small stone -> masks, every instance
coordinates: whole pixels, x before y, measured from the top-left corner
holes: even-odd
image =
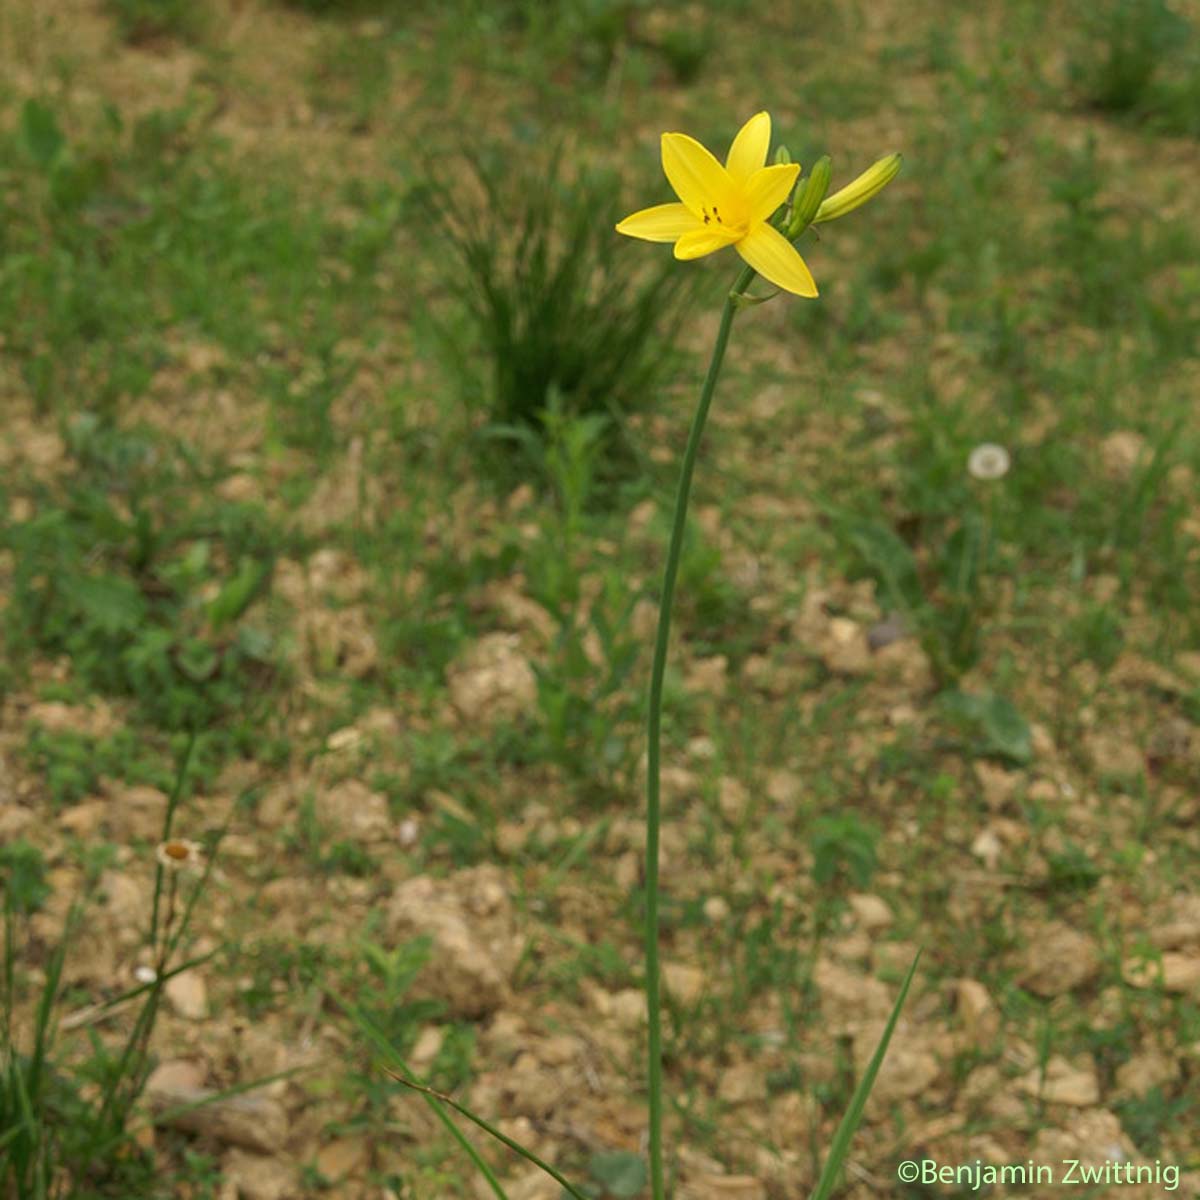
[[[499,632],[485,635],[448,669],[448,684],[452,705],[464,722],[492,724],[499,719],[515,719],[522,716],[531,716],[537,705],[537,680],[531,666],[521,650],[518,635]]]
[[[886,902],[876,895],[856,893],[849,896],[849,904],[859,924],[867,931],[875,931],[890,927],[894,921],[894,914]]]
[[[1146,762],[1141,750],[1127,740],[1104,732],[1094,732],[1084,735],[1084,746],[1098,775],[1127,779],[1140,777]]]
[[[991,811],[998,811],[1008,804],[1021,780],[1020,774],[984,761],[977,761],[974,765],[975,774],[983,792],[985,802]]]
[[[322,1176],[336,1183],[364,1169],[368,1164],[369,1157],[367,1143],[361,1137],[342,1137],[324,1145],[316,1152],[317,1167]]]
[[[1043,1128],[1038,1132],[1032,1148],[1032,1158],[1036,1162],[1061,1164],[1070,1161],[1078,1161],[1081,1170],[1085,1165],[1092,1170],[1101,1170],[1113,1164],[1142,1162],[1143,1157],[1126,1134],[1118,1117],[1107,1109],[1093,1108],[1086,1111],[1069,1114],[1060,1128]],[[1102,1189],[1105,1196],[1135,1196],[1142,1200],[1152,1195],[1161,1195],[1161,1190],[1145,1191],[1140,1187],[1110,1186]]]
[[[635,1029],[646,1023],[646,996],[640,989],[628,988],[619,991],[611,995],[611,1014],[617,1023],[627,1029]]]
[[[1116,1081],[1118,1093],[1128,1098],[1140,1098],[1157,1087],[1167,1092],[1179,1079],[1180,1069],[1177,1061],[1155,1050],[1147,1050],[1135,1055],[1117,1068]]]
[[[921,645],[915,639],[904,639],[885,646],[876,653],[874,668],[879,679],[901,688],[907,692],[923,696],[936,686],[931,662]]]
[[[788,808],[798,803],[803,796],[804,788],[803,780],[796,773],[783,769],[774,769],[768,773],[766,785],[766,795],[776,804]]]
[[[869,1099],[870,1108],[877,1113],[885,1110],[897,1102],[923,1094],[933,1085],[940,1072],[939,1060],[924,1042],[898,1029],[894,1034]],[[881,1019],[865,1022],[854,1032],[853,1043],[854,1057],[859,1070],[864,1070],[877,1049],[885,1024]]]
[[[491,1014],[503,1006],[508,996],[508,978],[520,954],[514,918],[503,874],[491,863],[460,872],[445,881],[422,876],[403,881],[396,889],[386,910],[386,930],[392,944],[423,935],[432,939],[432,951],[414,986],[414,993],[443,1000],[453,1015],[472,1020]]]
[[[687,1006],[694,1006],[704,995],[708,980],[703,970],[693,965],[682,963],[665,963],[662,968],[662,974],[667,987],[675,999]]]
[[[82,839],[90,839],[97,836],[103,824],[108,807],[108,802],[101,799],[90,799],[65,809],[59,816],[58,823],[63,830]]]
[[[203,977],[194,968],[172,977],[163,985],[163,991],[177,1014],[187,1020],[199,1021],[207,1018],[208,1014],[207,990]]]
[[[718,805],[724,818],[731,824],[736,824],[746,816],[749,803],[749,798],[746,787],[736,778],[725,776],[720,779],[718,787]]]
[[[985,864],[989,870],[995,870],[999,863],[1003,850],[1003,844],[993,828],[985,828],[976,837],[971,845],[971,853]]]
[[[955,986],[956,1009],[970,1042],[978,1048],[988,1048],[999,1034],[1001,1023],[1000,1014],[986,987],[978,981],[964,978],[958,980]]]
[[[717,655],[709,658],[697,660],[692,663],[685,676],[684,683],[685,691],[692,694],[719,696],[724,695],[728,681],[728,658],[723,655]]]
[[[293,1167],[274,1158],[250,1153],[236,1148],[230,1150],[222,1159],[221,1165],[223,1181],[233,1184],[240,1200],[283,1200],[287,1197],[295,1194],[295,1172]]]
[[[1133,987],[1148,988],[1157,986],[1160,982],[1166,991],[1200,996],[1200,956],[1175,952],[1162,953],[1161,964],[1156,961],[1142,958],[1127,960],[1122,970],[1122,977]]]
[[[1105,472],[1109,479],[1118,482],[1129,482],[1145,449],[1145,438],[1140,433],[1130,430],[1115,431],[1103,440],[1100,449],[1101,461]]]
[[[392,827],[386,795],[372,791],[360,780],[351,778],[345,780],[326,790],[318,790],[314,799],[314,813],[319,823],[327,829],[334,840],[380,841],[391,838]]]
[[[1100,955],[1094,939],[1075,930],[1062,921],[1054,921],[1030,931],[1017,981],[1020,985],[1040,996],[1047,998],[1066,994],[1085,984],[1095,977],[1100,968]]]
[[[718,1091],[719,1098],[731,1105],[749,1104],[764,1104],[767,1099],[767,1085],[765,1076],[760,1068],[750,1064],[741,1064],[722,1071],[719,1078]]]
[[[867,636],[868,645],[873,652],[878,651],[885,647],[902,639],[908,635],[903,618],[899,614],[891,613],[883,620],[875,623],[868,629]]]
[[[1015,1081],[1017,1088],[1027,1095],[1052,1104],[1062,1104],[1079,1108],[1091,1108],[1100,1102],[1100,1088],[1095,1066],[1090,1060],[1074,1064],[1059,1056],[1052,1056],[1046,1065],[1044,1073],[1037,1067]]]
[[[420,1070],[429,1066],[437,1056],[440,1051],[444,1041],[444,1030],[440,1027],[430,1025],[421,1030],[407,1057],[412,1066]]]
[[[834,673],[852,676],[864,676],[872,671],[872,656],[865,632],[857,622],[844,617],[834,617],[829,619],[820,647],[821,659],[828,670]]]
[[[206,1072],[203,1064],[193,1059],[180,1058],[165,1060],[156,1067],[147,1080],[146,1089],[148,1093],[171,1091],[197,1091],[203,1086]]]
[[[767,1190],[765,1184],[755,1177],[744,1175],[724,1175],[712,1173],[693,1175],[681,1183],[678,1192],[679,1200],[767,1200]]]

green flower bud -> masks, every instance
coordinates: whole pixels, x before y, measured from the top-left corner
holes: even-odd
[[[813,167],[811,173],[798,190],[793,205],[792,215],[785,235],[789,241],[794,241],[812,222],[825,198],[831,179],[831,162],[829,156],[822,156]]]
[[[777,165],[787,165],[792,162],[787,146],[782,144],[777,147],[774,157],[774,163]]]
[[[822,202],[813,220],[814,224],[838,218],[852,211],[874,196],[898,174],[902,161],[901,154],[893,154],[878,161],[845,187]]]

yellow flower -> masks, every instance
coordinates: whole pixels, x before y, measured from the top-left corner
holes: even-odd
[[[738,132],[723,167],[699,142],[681,132],[662,134],[662,162],[665,175],[681,201],[640,210],[617,224],[618,233],[654,242],[674,242],[674,257],[683,260],[698,258],[732,245],[746,263],[776,287],[809,298],[819,294],[809,269],[793,245],[767,221],[788,196],[801,170],[797,163],[765,165],[772,130],[769,114],[764,111],[753,116]]]

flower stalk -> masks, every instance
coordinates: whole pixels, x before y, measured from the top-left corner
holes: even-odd
[[[673,602],[687,520],[687,513],[695,464],[738,304],[737,300],[756,274],[749,265],[743,269],[725,301],[710,363],[691,425],[680,472],[658,616],[648,702],[647,799],[645,954],[645,986],[648,1014],[648,1067],[650,1172],[653,1200],[663,1200],[661,988],[659,953],[659,835],[661,819],[660,773],[661,749],[661,708]]]
[[[734,139],[724,167],[697,141],[677,132],[662,136],[662,168],[680,201],[638,211],[616,225],[619,233],[649,241],[674,243],[675,258],[688,261],[731,246],[747,263],[725,300],[714,347],[683,455],[659,607],[648,700],[647,725],[647,823],[645,872],[646,900],[644,938],[647,1024],[650,1181],[653,1200],[664,1200],[661,975],[659,956],[659,855],[661,816],[661,712],[673,601],[681,557],[695,463],[737,310],[773,297],[750,297],[745,291],[757,273],[781,291],[812,298],[818,289],[794,242],[810,225],[844,215],[875,195],[899,171],[900,155],[883,159],[833,196],[827,197],[831,176],[830,159],[824,156],[799,188],[800,168],[780,146],[770,167],[766,165],[771,129],[769,114],[762,112],[751,118]],[[870,1078],[861,1083],[838,1137],[848,1143],[891,1031],[890,1024],[878,1050]],[[844,1143],[830,1156],[821,1188],[831,1187],[846,1149]],[[891,1018],[893,1025],[912,976],[911,970]],[[795,189],[789,208],[780,208]]]
[[[660,596],[647,708],[646,832],[644,941],[647,1024],[650,1183],[653,1200],[664,1200],[663,1091],[659,893],[662,703],[674,596],[679,572],[696,460],[737,311],[784,293],[814,298],[818,287],[793,242],[812,224],[844,215],[878,192],[899,170],[899,155],[884,159],[832,197],[826,197],[831,176],[828,157],[819,161],[802,187],[796,188],[801,171],[782,146],[769,166],[770,115],[760,111],[740,129],[722,165],[698,141],[678,132],[662,136],[662,165],[679,201],[634,212],[615,227],[620,233],[647,241],[673,243],[675,258],[686,261],[732,247],[746,264],[726,296],[711,357],[683,453]],[[547,1163],[449,1097],[439,1095],[416,1079],[362,1012],[354,1012],[357,1023],[402,1071],[393,1077],[421,1092],[467,1149],[495,1194],[504,1195],[495,1176],[450,1120],[445,1108],[452,1108],[559,1182],[573,1197],[581,1194]],[[914,959],[867,1071],[862,1075],[826,1159],[824,1171],[810,1200],[829,1200],[916,969]],[[757,274],[779,290],[761,298],[745,291]]]

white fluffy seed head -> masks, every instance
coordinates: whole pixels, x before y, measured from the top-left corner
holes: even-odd
[[[980,480],[993,480],[1001,478],[1008,473],[1011,461],[1007,449],[997,444],[985,443],[976,447],[970,454],[967,465],[969,474]]]

